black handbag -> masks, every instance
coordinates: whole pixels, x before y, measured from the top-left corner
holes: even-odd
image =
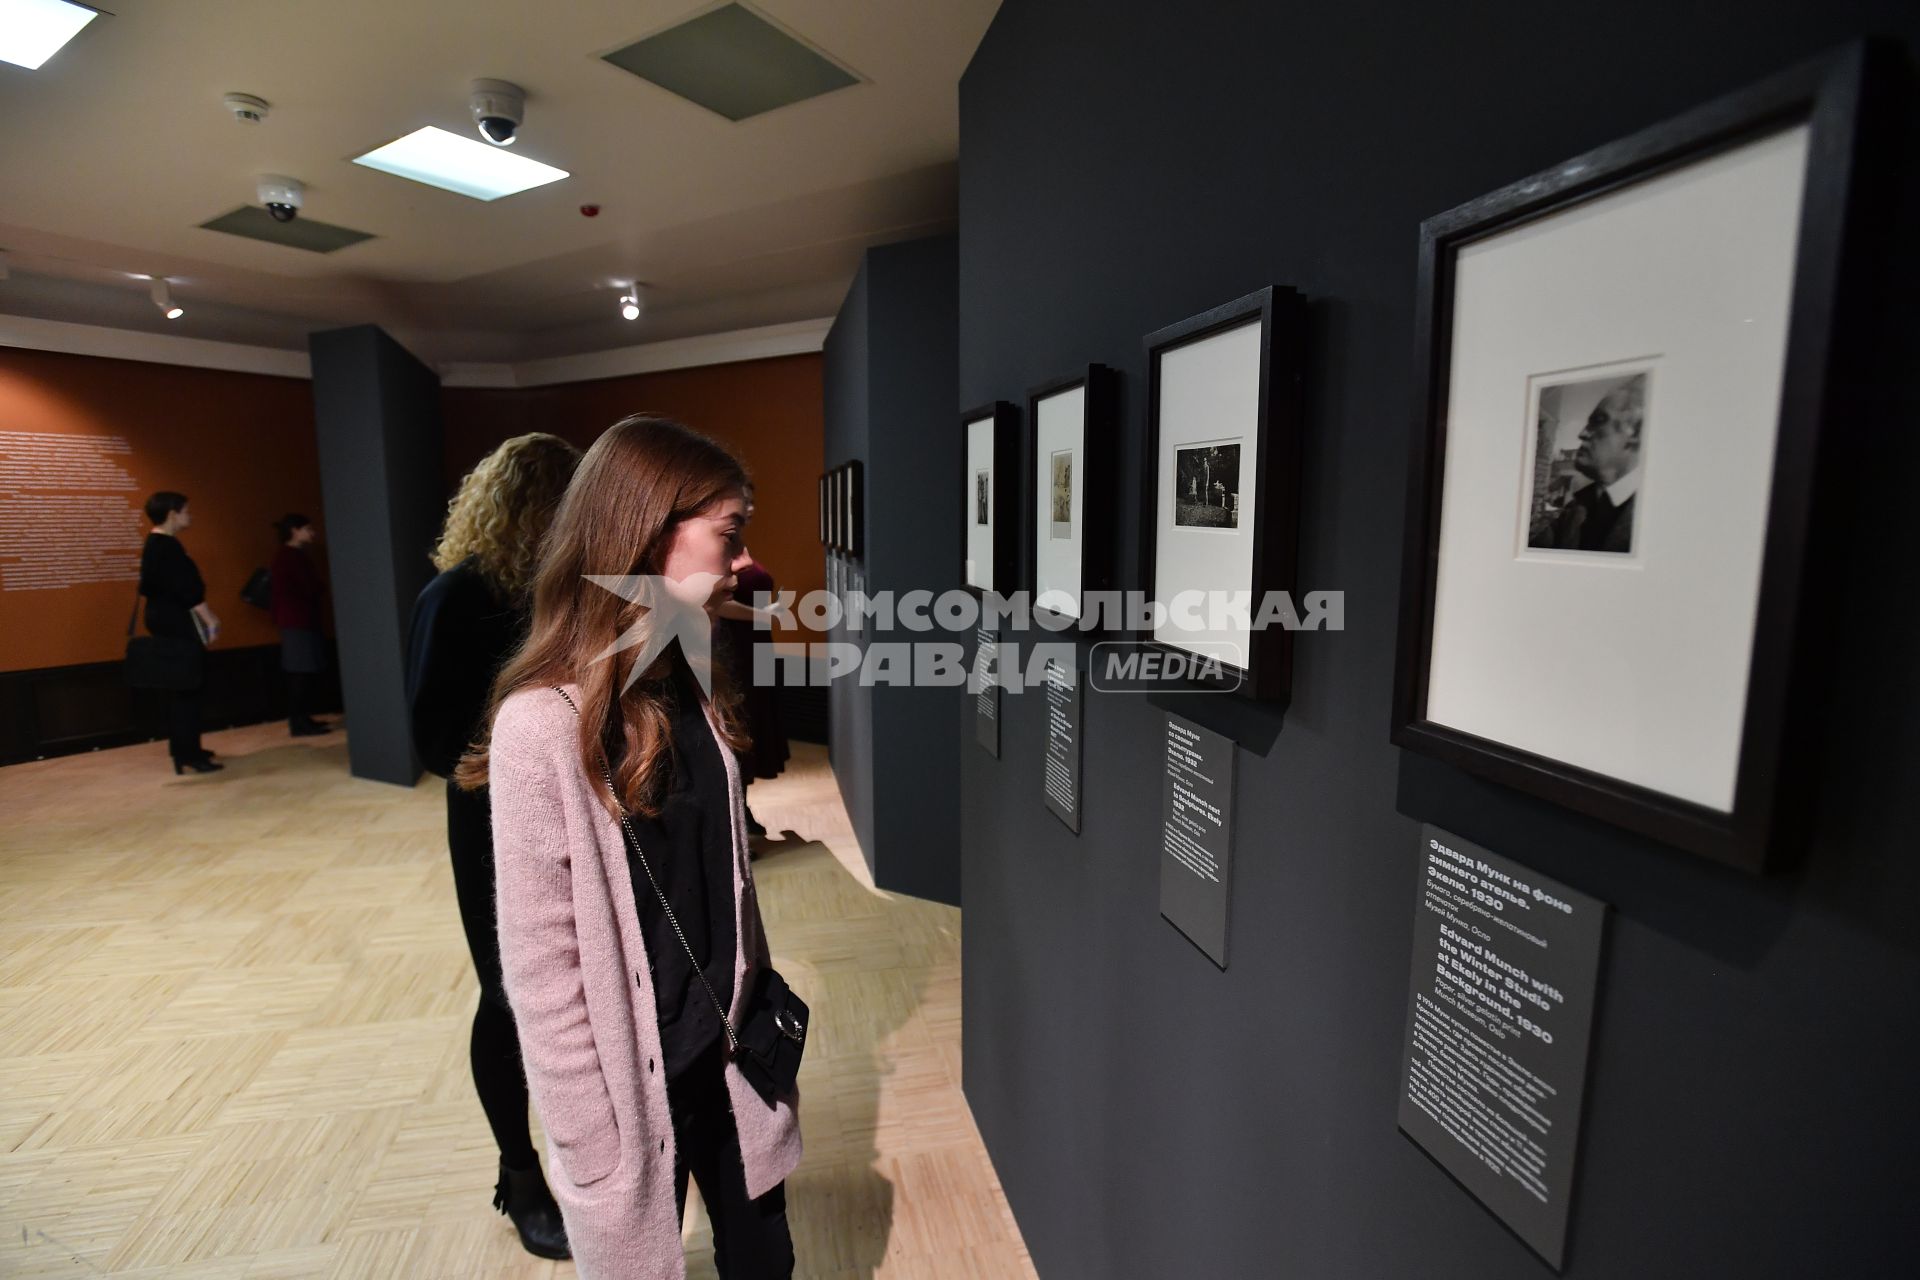
[[[138,591],[129,620],[123,672],[127,686],[136,689],[181,691],[199,688],[204,679],[204,649],[197,640],[185,637],[172,637],[135,634],[135,622],[139,611],[140,595]]]
[[[239,593],[244,602],[256,608],[266,610],[272,608],[271,589],[271,572],[265,567],[255,569]]]
[[[755,969],[740,1028],[736,1029],[692,951],[614,792],[609,762],[602,755],[603,778],[616,804],[625,841],[641,865],[668,921],[685,950],[691,967],[713,1004],[727,1038],[731,1056],[744,1077],[770,1106],[781,1097],[793,1098],[810,1014],[808,1006],[770,965]],[[578,709],[564,691],[553,687],[578,717]]]

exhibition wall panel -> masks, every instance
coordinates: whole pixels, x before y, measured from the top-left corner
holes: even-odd
[[[842,479],[861,488],[855,502],[864,522],[850,552],[835,552],[834,582],[870,593],[958,587],[954,573],[960,561],[960,495],[951,481],[960,450],[952,427],[956,404],[956,240],[945,236],[870,249],[826,342],[826,469],[846,467]],[[957,769],[960,744],[946,731],[952,688],[867,685],[850,672],[830,687],[832,763],[863,853],[878,887],[958,905],[961,895]],[[894,644],[930,638],[926,633],[867,625],[859,634],[837,627],[831,639],[857,646],[865,662]]]
[[[870,392],[873,318],[871,255],[865,257],[823,346],[824,410],[823,470],[832,471],[853,459],[869,455],[872,413]],[[873,872],[876,749],[873,738],[873,690],[850,679],[835,680],[827,689],[829,757],[854,836]],[[846,626],[830,626],[826,638],[830,642],[846,642]],[[830,546],[823,551],[823,561],[840,554]],[[829,576],[837,587],[840,574],[836,569]],[[840,499],[830,496],[830,506]]]
[[[211,653],[203,722],[210,730],[284,715],[278,635],[266,614],[240,601],[239,590],[253,570],[268,563],[276,545],[270,522],[291,510],[322,516],[311,388],[307,380],[0,347],[0,764],[164,737],[164,695],[133,693],[125,685],[120,668],[146,524],[140,509],[148,493],[167,488],[187,493],[194,522],[184,539],[206,582],[209,600],[225,629]],[[337,710],[339,694],[328,677],[316,710]],[[325,542],[311,552],[326,574]]]
[[[347,747],[352,775],[411,787],[422,772],[413,744],[405,684],[411,615],[416,598],[436,572],[429,557],[441,530],[441,425],[438,376],[377,326],[365,325],[309,335],[326,523],[336,550],[333,601],[338,614],[339,677],[353,724]]]
[[[304,380],[0,347],[0,603],[8,622],[0,628],[0,673],[117,660],[123,652],[128,614],[135,595],[140,547],[149,527],[140,509],[148,494],[165,488],[187,494],[193,524],[182,540],[199,566],[211,606],[223,622],[222,648],[279,643],[268,614],[244,604],[237,595],[250,574],[270,560],[278,541],[270,523],[291,510],[319,518],[321,502],[311,384]],[[324,542],[313,549],[317,560],[325,558]]]
[[[209,730],[275,718],[284,712],[277,634],[266,614],[240,602],[238,589],[275,549],[269,522],[292,509],[322,520],[323,540],[312,551],[325,576],[331,573],[309,380],[0,347],[0,612],[1,763],[149,739],[162,732],[157,707],[125,690],[119,669],[140,541],[139,504],[149,492],[168,487],[188,493],[195,522],[186,539],[226,630],[212,653],[205,718]],[[816,590],[823,581],[813,530],[813,488],[821,446],[821,358],[808,354],[537,388],[445,388],[439,394],[445,436],[429,516],[436,524],[463,472],[496,444],[523,431],[550,430],[583,446],[619,417],[643,408],[681,418],[720,438],[743,457],[760,484],[752,549],[785,589]],[[797,688],[786,695],[796,737],[818,733],[818,692]],[[339,708],[331,670],[321,709]]]
[[[1269,284],[1297,287],[1308,301],[1297,576],[1302,589],[1344,591],[1344,631],[1298,634],[1285,711],[1222,695],[1085,694],[1080,834],[1044,816],[1045,700],[1003,697],[999,754],[961,752],[966,1092],[1040,1274],[1050,1277],[1309,1276],[1537,1277],[1549,1268],[1395,1127],[1423,820],[1609,904],[1565,1274],[1575,1276],[1890,1274],[1907,1267],[1902,1182],[1920,1119],[1906,1098],[1908,1050],[1920,1031],[1920,960],[1909,921],[1920,885],[1904,791],[1920,767],[1920,679],[1910,578],[1920,531],[1887,487],[1920,463],[1919,395],[1905,364],[1920,335],[1906,299],[1920,289],[1920,246],[1885,235],[1873,243],[1875,290],[1850,300],[1832,490],[1811,591],[1828,644],[1811,777],[1818,814],[1801,869],[1766,878],[1732,871],[1390,745],[1413,371],[1417,250],[1421,220],[1868,32],[1897,33],[1911,61],[1920,18],[1906,3],[1762,3],[1739,14],[1638,1],[1475,7],[1214,5],[1203,22],[1140,0],[1006,0],[961,84],[960,388],[955,408],[1013,398],[1061,370],[1099,361],[1120,370],[1119,509],[1112,567],[1122,586],[1139,586],[1145,437],[1143,335]],[[1162,753],[1171,713],[1237,740],[1230,962],[1223,970],[1159,916]],[[1912,98],[1896,103],[1886,181],[1869,228],[1920,225]],[[970,701],[952,732],[972,741]]]

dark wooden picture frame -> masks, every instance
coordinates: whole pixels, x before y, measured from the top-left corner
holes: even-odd
[[[1034,598],[1032,614],[1059,620],[1065,616],[1038,603],[1038,547],[1044,532],[1037,527],[1036,514],[1040,484],[1048,483],[1039,451],[1039,403],[1078,387],[1086,388],[1082,419],[1080,475],[1073,482],[1081,487],[1080,606],[1083,616],[1059,634],[1091,634],[1082,624],[1087,592],[1113,590],[1113,555],[1115,503],[1119,469],[1115,451],[1119,446],[1117,415],[1119,376],[1111,367],[1094,363],[1071,375],[1046,382],[1029,391],[1026,403],[1026,465],[1020,526],[1023,531],[1025,587]]]
[[[850,558],[863,558],[864,545],[864,463],[855,458],[841,467],[843,507],[845,526],[843,533],[843,549]]]
[[[1420,233],[1416,355],[1418,400],[1412,430],[1392,739],[1394,743],[1678,848],[1754,872],[1786,859],[1804,838],[1806,808],[1792,749],[1798,720],[1796,651],[1809,629],[1798,627],[1813,512],[1821,420],[1830,398],[1829,369],[1850,203],[1858,178],[1862,107],[1872,50],[1863,41],[1790,70],[1425,221]],[[1671,172],[1786,128],[1806,124],[1811,129],[1787,320],[1788,336],[1751,658],[1731,810],[1726,812],[1429,721],[1427,710],[1446,447],[1455,259],[1464,246],[1634,183]]]
[[[1302,296],[1290,286],[1270,286],[1149,334],[1143,340],[1147,372],[1146,462],[1143,471],[1140,581],[1149,599],[1157,599],[1157,511],[1163,478],[1159,473],[1161,397],[1161,357],[1167,352],[1257,320],[1260,326],[1259,385],[1256,404],[1257,471],[1253,476],[1253,556],[1249,583],[1256,610],[1263,592],[1284,590],[1294,595],[1298,607],[1297,556],[1299,517],[1302,357],[1305,306]],[[1292,632],[1281,626],[1251,632],[1245,667],[1230,664],[1227,676],[1217,681],[1200,674],[1196,681],[1284,705],[1290,695]],[[1150,629],[1138,634],[1144,645],[1171,655],[1191,652],[1156,640]]]
[[[828,502],[828,549],[836,553],[844,551],[845,532],[843,514],[843,494],[844,474],[842,468],[836,467],[828,472],[827,496]]]
[[[1018,589],[1022,513],[1016,502],[1006,501],[1007,495],[1024,493],[1020,477],[1019,409],[1008,401],[995,401],[960,415],[958,434],[962,482],[972,480],[968,433],[970,425],[991,417],[992,459],[992,478],[990,547],[992,591],[1007,597]],[[968,538],[964,531],[972,529],[975,517],[972,500],[969,496],[964,516],[959,569],[961,586],[978,597],[986,592],[967,581]]]

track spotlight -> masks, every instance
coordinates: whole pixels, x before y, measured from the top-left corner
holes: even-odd
[[[629,291],[620,297],[620,312],[623,318],[628,321],[637,320],[641,314],[641,307],[637,291]]]
[[[153,302],[168,320],[175,320],[184,315],[184,308],[174,303],[171,298],[169,284],[165,277],[154,277],[151,282],[150,293]]]

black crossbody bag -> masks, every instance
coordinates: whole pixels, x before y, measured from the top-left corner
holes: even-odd
[[[626,843],[641,864],[661,908],[688,957],[691,968],[710,998],[725,1032],[731,1056],[747,1080],[770,1106],[779,1098],[794,1096],[809,1017],[809,1008],[770,965],[755,969],[741,1026],[736,1030],[694,955],[632,829],[614,787],[609,764],[603,752],[601,759],[603,778],[614,801]],[[579,709],[561,688],[553,687],[578,717]]]

